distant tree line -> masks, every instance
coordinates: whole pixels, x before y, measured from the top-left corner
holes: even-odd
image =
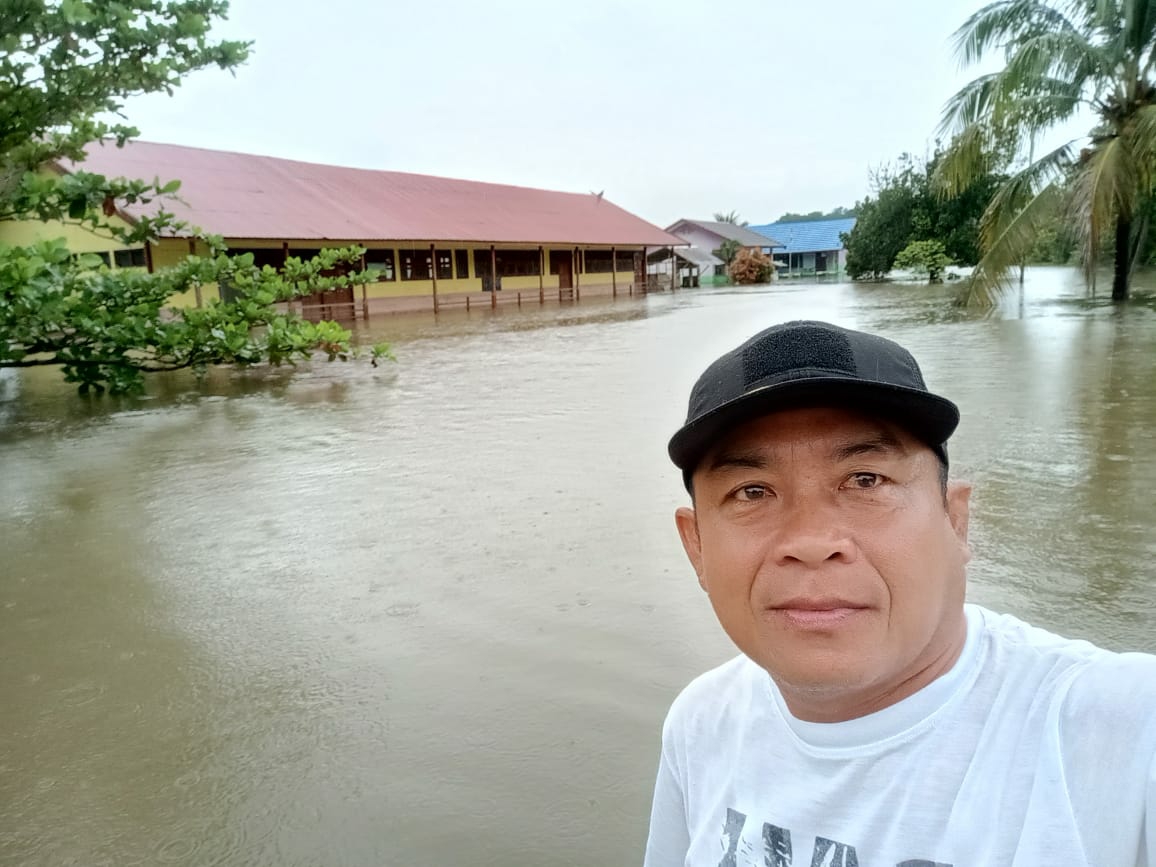
[[[775,222],[813,222],[838,219],[852,218],[857,216],[857,206],[849,208],[840,206],[828,212],[814,211],[807,213],[786,212]]]

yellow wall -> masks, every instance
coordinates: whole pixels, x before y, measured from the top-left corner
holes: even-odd
[[[390,250],[394,252],[395,280],[369,283],[364,291],[369,298],[426,297],[433,295],[433,280],[400,280],[400,249],[429,249],[430,241],[397,242],[361,241],[306,241],[290,241],[290,255],[299,250],[353,246]],[[23,245],[50,238],[63,238],[71,250],[78,252],[109,252],[126,247],[79,227],[64,223],[17,222],[0,222],[0,243]],[[434,243],[438,251],[467,250],[469,277],[437,281],[438,295],[448,295],[482,291],[482,282],[474,267],[474,250],[490,251],[489,245],[440,244]],[[189,240],[179,239],[161,239],[150,246],[154,270],[179,265],[190,253]],[[609,285],[614,279],[625,289],[633,279],[633,271],[619,271],[614,277],[610,272],[593,274],[575,273],[573,281],[579,288],[584,285]],[[533,292],[539,289],[539,278],[536,274],[501,277],[502,292]],[[550,249],[572,252],[572,247],[545,247],[543,251],[544,272],[540,283],[546,291],[558,291],[560,276],[549,273]],[[281,240],[234,238],[227,241],[231,248],[282,249]],[[171,305],[179,307],[195,306],[198,302],[197,291],[191,290],[171,298]],[[205,303],[220,296],[216,283],[200,287],[200,302]],[[208,252],[203,242],[196,242],[195,255],[204,255]],[[507,249],[533,249],[533,245],[502,245]],[[359,300],[362,294],[359,287],[354,295]]]
[[[154,270],[172,267],[184,261],[191,253],[188,239],[164,238],[150,246]],[[198,306],[197,289],[191,289],[185,292],[172,296],[169,300],[170,305],[178,308]],[[219,290],[215,282],[200,287],[200,302],[204,303],[219,298]],[[195,254],[202,256],[208,254],[207,246],[202,242],[197,241],[194,245]]]
[[[126,245],[76,225],[54,221],[44,222],[29,220],[25,221],[0,221],[0,243],[16,246],[25,246],[44,240],[64,239],[71,251],[79,253],[107,252],[111,255],[113,251],[127,249]],[[127,224],[115,217],[108,221],[119,228],[127,228]]]

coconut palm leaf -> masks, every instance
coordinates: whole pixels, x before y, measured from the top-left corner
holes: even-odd
[[[968,125],[947,147],[937,165],[931,183],[942,199],[947,199],[960,195],[983,172],[983,167],[989,163],[993,137],[989,127],[979,122]]]
[[[1058,206],[1060,184],[1073,159],[1072,147],[1070,143],[1053,150],[1011,177],[996,194],[981,219],[980,234],[984,254],[966,283],[960,302],[970,306],[995,306],[1010,287],[1010,271],[1023,261],[1035,241],[1039,228]]]
[[[1061,12],[1041,0],[1000,0],[975,12],[953,35],[954,48],[962,67],[978,63],[990,50],[1003,47],[1009,43],[1042,32],[1079,32],[1069,19]]]
[[[1144,195],[1150,195],[1156,187],[1156,105],[1145,105],[1137,111],[1132,123],[1125,133],[1129,139],[1128,144],[1137,169],[1141,174],[1139,179],[1141,191]]]
[[[1099,253],[1100,242],[1104,233],[1121,214],[1128,219],[1135,212],[1137,203],[1137,183],[1135,161],[1124,136],[1113,136],[1099,142],[1097,147],[1090,151],[1073,185],[1072,204],[1081,243],[1083,264],[1086,278],[1090,284]]]

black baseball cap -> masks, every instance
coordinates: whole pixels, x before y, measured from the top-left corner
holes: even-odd
[[[908,351],[890,339],[817,321],[792,321],[766,329],[712,363],[700,377],[691,392],[686,422],[671,438],[667,452],[682,472],[689,490],[692,473],[708,450],[729,430],[755,418],[786,409],[826,406],[852,409],[896,423],[929,446],[947,466],[946,443],[960,421],[956,404],[927,390],[918,364]]]

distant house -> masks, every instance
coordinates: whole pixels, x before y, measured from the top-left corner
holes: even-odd
[[[251,253],[256,264],[280,268],[288,257],[311,257],[323,248],[356,245],[366,249],[361,265],[377,278],[361,288],[358,300],[352,287],[309,296],[294,304],[329,315],[341,312],[439,308],[443,306],[537,297],[577,298],[580,293],[613,295],[645,288],[647,250],[680,245],[683,241],[619,207],[603,197],[396,172],[358,169],[173,145],[134,141],[124,147],[92,146],[83,165],[61,163],[51,169],[62,173],[82,169],[113,177],[181,179],[180,197],[164,204],[177,218],[223,237],[233,253]],[[41,238],[66,237],[72,250],[100,254],[110,267],[160,268],[181,262],[189,254],[205,254],[207,247],[190,232],[178,231],[135,249],[115,249],[117,243],[69,224],[0,222],[0,243],[30,243]],[[199,306],[217,296],[229,297],[231,287],[211,285],[171,299],[175,306]],[[117,214],[124,225],[150,209],[136,204]]]
[[[751,227],[752,230],[764,236],[775,245],[772,257],[781,274],[788,276],[804,276],[843,273],[846,261],[846,251],[840,236],[851,231],[856,222],[855,218],[797,222],[779,222]]]
[[[694,250],[698,252],[699,259],[704,262],[727,240],[737,241],[741,247],[760,250],[770,255],[775,247],[781,246],[777,241],[749,228],[730,223],[682,219],[667,227],[664,231],[682,238]],[[716,274],[724,274],[725,264],[714,265]]]

